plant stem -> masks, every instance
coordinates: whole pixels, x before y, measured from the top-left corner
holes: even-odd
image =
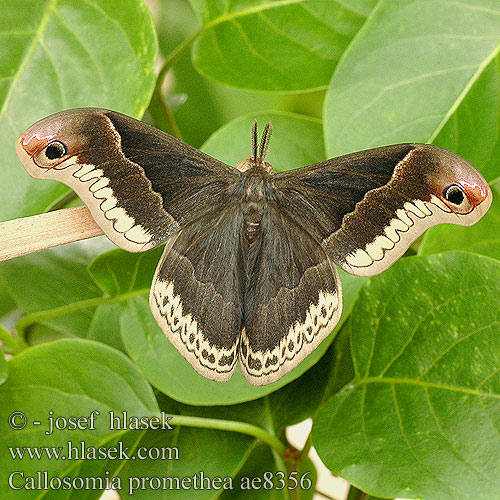
[[[77,197],[75,192],[71,190],[67,192],[52,203],[46,210],[47,211],[53,211],[65,208],[68,203]]]
[[[182,140],[182,134],[178,126],[170,107],[161,90],[158,92],[154,92],[148,109],[151,116],[156,127]]]
[[[162,90],[165,79],[168,73],[173,66],[184,54],[192,45],[197,38],[204,32],[206,27],[202,26],[186,39],[173,50],[166,59],[158,75],[155,87],[149,108],[149,110],[156,126],[171,133],[178,138],[182,140],[182,135],[172,112],[164,95]]]
[[[173,50],[165,60],[163,65],[158,75],[156,86],[155,90],[162,87],[165,78],[167,73],[180,58],[191,46],[198,37],[204,32],[205,28],[204,26],[200,26],[191,36],[187,38]]]
[[[311,437],[312,431],[311,429],[308,436],[303,448],[300,453],[298,459],[298,463],[302,463],[304,461],[308,458],[309,452],[312,446],[312,441]]]
[[[315,489],[315,494],[319,495],[327,499],[328,500],[339,500],[317,489]]]
[[[286,448],[280,441],[283,447],[283,452],[279,453],[276,449],[273,448],[271,449],[276,467],[276,470],[283,473],[284,477],[288,477],[288,470],[284,459],[283,454]],[[287,487],[281,490],[284,500],[291,500],[292,490],[287,490]]]
[[[285,453],[285,445],[277,438],[263,429],[257,426],[243,422],[224,420],[206,418],[180,415],[168,415],[172,417],[172,424],[189,427],[207,428],[220,430],[237,432],[249,435],[259,439],[270,446],[280,457]]]
[[[29,346],[21,336],[16,338],[0,323],[0,341],[7,347],[15,354],[24,350]]]
[[[22,317],[17,323],[15,328],[20,338],[23,337],[26,329],[30,325],[47,319],[51,319],[82,310],[99,306],[100,305],[115,303],[124,301],[150,292],[146,289],[140,289],[111,297],[96,297],[69,304],[48,310],[36,312]]]
[[[490,185],[492,187],[494,187],[492,186],[497,187],[497,184],[499,188],[500,186],[500,177],[495,178],[492,182],[491,180]]]

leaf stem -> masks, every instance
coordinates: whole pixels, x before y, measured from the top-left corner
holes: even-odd
[[[191,46],[198,37],[205,31],[206,27],[201,25],[191,36],[187,38],[174,49],[165,60],[163,65],[158,75],[156,85],[156,89],[161,89],[162,86],[167,73],[180,58]]]
[[[328,500],[338,500],[337,498],[333,497],[328,494],[321,491],[316,488],[315,490],[315,494],[319,495],[327,499]]]
[[[172,417],[172,424],[181,426],[207,428],[220,430],[237,432],[249,435],[259,439],[270,446],[281,458],[286,449],[284,444],[277,438],[260,427],[243,422],[189,416],[181,415],[168,415]]]
[[[287,466],[283,457],[283,453],[278,453],[273,447],[271,450],[275,464],[277,472],[282,472],[284,475],[284,477],[288,477],[288,471]],[[291,500],[291,494],[293,490],[288,490],[284,487],[281,491],[282,497],[283,495],[283,500]],[[287,448],[283,445],[285,450]]]
[[[312,432],[312,428],[308,435],[307,439],[298,457],[298,462],[301,463],[307,459],[309,454],[309,452],[312,446],[312,437],[311,439]]]
[[[149,109],[156,126],[162,129],[173,133],[177,138],[182,139],[182,135],[176,121],[173,113],[163,93],[163,85],[167,74],[174,65],[192,45],[197,38],[203,33],[206,27],[201,25],[191,36],[186,39],[173,50],[166,59],[158,75],[156,82]]]
[[[22,317],[17,323],[15,329],[19,336],[24,338],[24,334],[27,327],[37,322],[62,316],[86,309],[96,307],[100,305],[109,304],[120,302],[148,293],[150,291],[146,289],[139,289],[131,292],[125,293],[111,297],[97,297],[76,302],[48,310],[40,311]]]
[[[0,341],[7,347],[15,354],[20,352],[28,348],[28,345],[25,341],[21,336],[15,337],[0,323]]]
[[[66,207],[66,205],[77,197],[75,192],[71,190],[69,190],[53,202],[47,207],[45,211],[55,211]]]

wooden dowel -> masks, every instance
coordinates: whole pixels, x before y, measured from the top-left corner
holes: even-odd
[[[64,209],[24,218],[16,219],[0,223],[0,261],[6,260],[23,255],[60,245],[102,235],[103,233],[92,217],[87,207],[77,207]]]

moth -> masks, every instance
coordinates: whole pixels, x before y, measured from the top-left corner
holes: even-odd
[[[423,144],[398,144],[350,154],[294,170],[276,174],[266,160],[271,128],[267,125],[259,145],[254,126],[252,155],[234,168],[153,127],[119,113],[101,108],[70,109],[47,117],[27,129],[17,141],[17,153],[26,170],[34,177],[60,181],[72,188],[87,205],[96,222],[111,241],[128,252],[142,252],[166,242],[164,251],[155,273],[150,294],[151,312],[166,336],[198,373],[215,381],[228,381],[239,363],[244,376],[250,384],[263,385],[277,380],[301,362],[333,330],[342,313],[342,293],[336,265],[353,275],[370,276],[385,270],[406,251],[411,243],[429,227],[440,223],[475,224],[491,205],[492,192],[481,174],[463,158],[439,147]]]

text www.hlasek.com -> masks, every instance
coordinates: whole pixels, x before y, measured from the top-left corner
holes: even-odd
[[[105,447],[103,446],[98,447],[88,446],[82,441],[76,443],[70,440],[63,446],[17,447],[9,447],[9,451],[13,460],[21,460],[25,459],[34,460],[41,460],[47,458],[50,460],[136,460],[179,460],[179,449],[176,447],[138,447],[133,453],[129,453],[130,447],[124,446],[122,442],[118,442],[116,446]]]

